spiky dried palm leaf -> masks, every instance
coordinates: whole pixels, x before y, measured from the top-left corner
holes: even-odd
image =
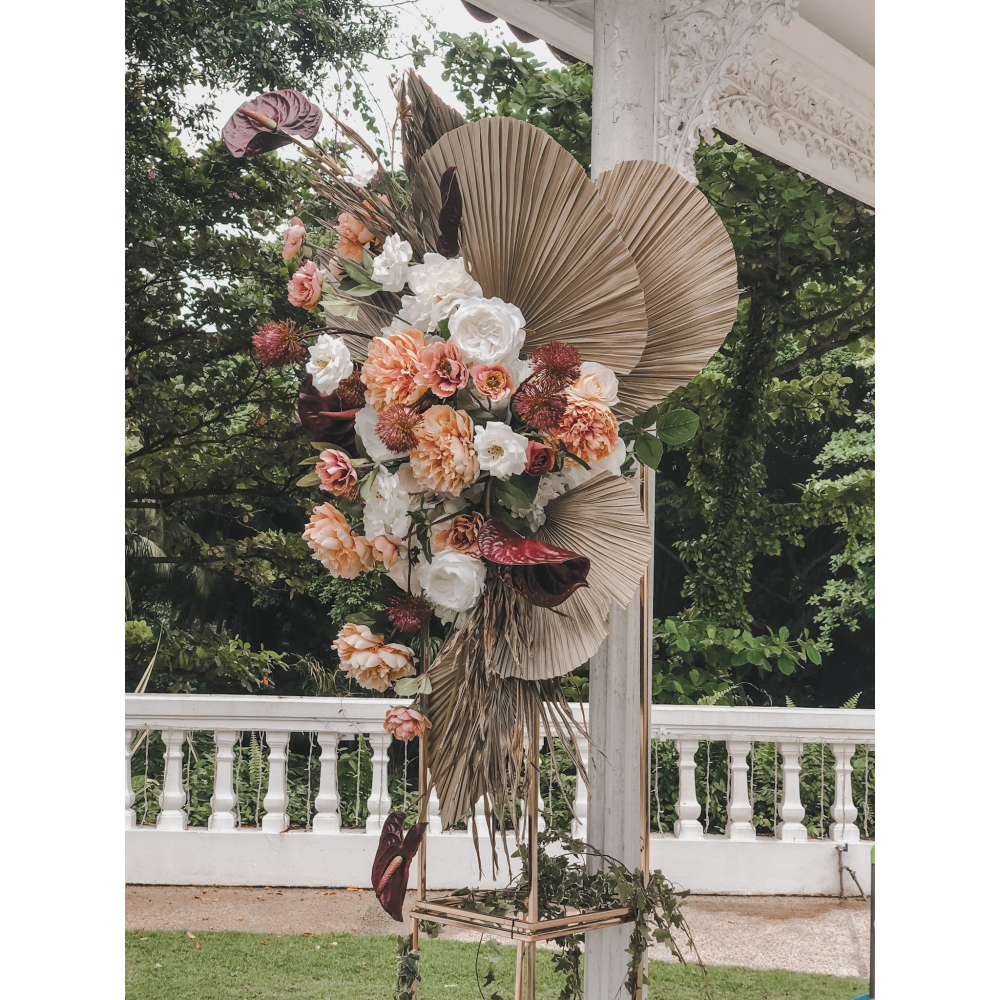
[[[446,133],[465,124],[465,120],[459,112],[442,101],[416,72],[411,69],[404,74],[395,91],[401,130],[401,142],[404,170],[408,178],[413,181],[418,164],[425,153]]]

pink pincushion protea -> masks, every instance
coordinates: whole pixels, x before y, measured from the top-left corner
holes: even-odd
[[[396,740],[407,741],[414,738],[423,738],[426,729],[431,727],[430,721],[415,710],[405,707],[392,707],[387,712],[383,728],[387,732],[391,733]]]
[[[412,659],[415,654],[411,648],[399,643],[384,643],[383,636],[373,634],[367,626],[348,622],[341,629],[332,647],[339,655],[341,668],[362,687],[383,692],[398,678],[415,675]]]
[[[320,453],[315,470],[320,479],[319,489],[356,501],[360,498],[357,487],[358,477],[349,455],[336,449],[326,449]]]
[[[446,398],[465,386],[470,374],[463,361],[461,353],[457,345],[449,341],[440,342],[424,347],[420,353],[420,366],[415,378],[416,384],[428,387],[438,398]]]
[[[305,354],[301,341],[301,334],[296,330],[296,323],[285,321],[267,323],[260,327],[252,339],[254,349],[263,364],[269,367],[280,368],[301,361]]]

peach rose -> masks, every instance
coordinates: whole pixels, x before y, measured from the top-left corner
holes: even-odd
[[[441,399],[453,394],[464,386],[468,380],[469,374],[457,345],[447,342],[438,342],[423,348],[420,354],[420,367],[415,378],[417,384],[427,387]]]
[[[294,257],[299,251],[306,235],[306,230],[301,220],[297,217],[293,217],[290,221],[289,227],[285,232],[282,256],[284,260],[288,260]]]
[[[493,402],[497,402],[509,396],[516,388],[515,384],[507,368],[503,364],[477,365],[469,369],[476,389]]]
[[[357,488],[358,478],[350,457],[345,452],[333,449],[326,449],[320,453],[319,460],[315,467],[315,471],[320,478],[320,489],[342,497],[350,498],[356,502],[359,498]]]
[[[583,362],[580,367],[581,374],[566,391],[568,395],[610,407],[619,405],[617,375],[610,368],[595,362]]]
[[[535,441],[531,441],[526,450],[526,457],[525,472],[530,475],[539,477],[544,475],[554,467],[555,455],[554,449],[548,445]]]
[[[394,707],[387,710],[383,730],[392,734],[394,738],[403,741],[407,741],[415,737],[420,738],[424,736],[425,729],[431,727],[430,721],[415,710],[405,707]]]
[[[314,508],[309,522],[302,536],[313,551],[313,557],[322,563],[335,578],[355,579],[362,570],[371,570],[374,566],[374,557],[371,547],[364,537],[352,535],[346,519],[332,504],[326,503]]]
[[[559,425],[553,433],[562,440],[568,450],[590,464],[605,458],[614,451],[618,440],[616,419],[608,408],[598,403],[568,396],[566,407]],[[576,465],[571,459],[567,459],[567,464]]]
[[[312,309],[318,302],[321,295],[323,283],[327,272],[320,268],[311,260],[305,260],[302,265],[287,284],[288,292],[288,299],[291,304],[306,309]]]
[[[363,687],[383,692],[398,678],[415,675],[412,659],[414,652],[411,648],[399,643],[384,644],[382,635],[374,635],[368,627],[348,622],[342,627],[332,647],[340,656],[340,667]]]
[[[388,536],[384,534],[380,534],[370,541],[374,557],[383,563],[387,569],[395,565],[398,558],[398,546],[402,544],[402,540],[393,536]]]
[[[363,250],[376,237],[366,227],[364,222],[344,211],[338,218],[338,240],[335,251],[338,257],[344,257],[351,260],[360,265],[363,260]],[[335,265],[334,272],[336,277],[340,279],[343,275],[343,269]]]
[[[362,368],[361,377],[366,387],[365,399],[377,412],[381,412],[392,403],[414,404],[427,392],[426,387],[417,384],[416,376],[420,368],[420,354],[425,345],[423,334],[414,329],[394,330],[386,336],[374,338],[369,346],[367,359]]]
[[[432,529],[432,539],[434,550],[438,552],[450,549],[465,554],[479,556],[478,535],[485,519],[479,512],[468,514],[461,514]]]
[[[474,424],[469,414],[440,403],[424,411],[424,420],[416,427],[417,447],[409,454],[412,473],[420,485],[444,496],[454,498],[474,482],[480,471],[479,461],[474,445]]]

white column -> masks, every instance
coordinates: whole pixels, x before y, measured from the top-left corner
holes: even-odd
[[[185,730],[169,729],[162,732],[162,737],[165,747],[164,759],[165,763],[163,790],[159,798],[160,811],[156,823],[157,828],[166,831],[184,831],[187,825],[186,794],[183,785],[183,746]]]
[[[338,780],[338,750],[341,733],[319,731],[318,740],[321,748],[320,761],[320,781],[315,803],[316,812],[312,821],[312,829],[314,833],[327,834],[338,834],[341,830],[340,800]]]
[[[435,788],[430,784],[427,814],[428,823],[427,834],[438,834],[442,833],[442,825],[440,814],[439,800]]]
[[[368,734],[372,750],[372,791],[367,801],[368,815],[366,822],[366,833],[379,835],[384,822],[391,810],[391,801],[388,788],[388,749],[392,738],[390,734],[383,732],[374,732]]]
[[[855,743],[834,743],[830,745],[835,758],[835,797],[831,815],[834,821],[828,828],[830,840],[849,843],[860,841],[860,832],[855,823],[859,811],[853,803],[853,794],[851,780],[853,769],[851,760],[856,748]]]
[[[208,829],[214,831],[232,830],[236,828],[236,817],[233,811],[237,804],[233,784],[234,745],[237,739],[237,732],[224,730],[214,732],[216,747],[214,790],[211,799],[211,812],[208,823]]]
[[[571,828],[572,836],[586,842],[587,838],[588,791],[584,782],[578,773],[574,799],[574,815]],[[581,738],[578,743],[580,756],[585,769],[589,767],[589,747],[586,740]]]
[[[263,804],[265,812],[261,824],[262,831],[266,833],[281,833],[288,829],[289,822],[287,811],[288,798],[287,785],[287,749],[290,736],[289,731],[277,731],[267,730],[266,737],[268,748],[268,785]]]
[[[808,837],[807,828],[801,823],[805,815],[805,810],[800,801],[800,758],[803,743],[799,742],[779,742],[778,747],[782,757],[783,792],[780,807],[781,820],[776,826],[776,836],[783,841],[806,841]]]
[[[679,788],[678,797],[675,807],[678,817],[674,825],[674,835],[678,840],[704,840],[704,828],[700,820],[702,809],[697,797],[695,756],[700,742],[695,738],[682,738],[674,741],[678,751]]]
[[[724,834],[732,841],[751,841],[756,839],[756,831],[752,823],[752,807],[748,793],[748,783],[749,767],[746,756],[751,752],[752,746],[750,742],[729,740],[727,744],[731,774],[730,799],[726,806],[728,819]]]
[[[135,794],[132,787],[131,766],[131,743],[136,731],[125,729],[125,767],[126,785],[125,808],[125,829],[135,828],[136,822],[136,815],[132,807],[135,801]]]

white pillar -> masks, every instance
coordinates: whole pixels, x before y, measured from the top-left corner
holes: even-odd
[[[573,837],[587,841],[588,790],[578,773],[574,799],[574,817],[572,821],[571,832]],[[584,769],[588,769],[589,747],[586,740],[580,739],[579,744],[579,750]]]
[[[473,815],[468,818],[467,825],[467,834],[472,837],[474,827],[481,844],[485,838],[488,838],[488,828],[485,813],[485,800],[481,797],[476,803]]]
[[[674,825],[674,836],[680,840],[704,840],[704,828],[700,820],[702,809],[697,797],[695,756],[700,742],[695,738],[675,739],[678,755],[679,786],[678,797],[675,807],[678,817]]]
[[[438,797],[434,786],[430,784],[427,813],[428,825],[427,834],[438,834],[442,833],[442,822],[440,816],[440,810]]]
[[[267,730],[266,737],[268,748],[268,785],[263,804],[265,812],[261,824],[262,831],[266,833],[281,833],[288,829],[289,822],[287,811],[288,798],[287,785],[287,749],[290,736],[289,731],[277,731]]]
[[[237,739],[237,731],[222,731],[214,732],[216,748],[214,783],[213,794],[210,801],[212,810],[208,823],[208,829],[212,831],[232,830],[236,828],[236,818],[234,810],[237,804],[233,784],[234,745]]]
[[[340,800],[338,778],[338,751],[341,734],[337,732],[320,731],[317,736],[321,748],[320,761],[320,781],[315,803],[316,812],[312,821],[312,829],[314,833],[325,834],[337,834],[341,832]]]
[[[126,785],[125,808],[125,829],[135,828],[136,822],[136,816],[133,807],[135,800],[135,794],[132,787],[131,768],[131,745],[135,732],[130,729],[125,729],[125,767]]]
[[[176,729],[162,730],[162,738],[165,745],[164,759],[165,763],[163,790],[159,798],[160,811],[156,823],[157,828],[166,831],[184,831],[187,825],[186,794],[183,785],[183,746],[185,731]]]
[[[731,775],[730,798],[727,804],[727,822],[725,833],[730,840],[739,841],[751,841],[756,839],[756,830],[752,823],[752,806],[748,792],[749,767],[746,756],[753,750],[750,742],[729,740],[727,745]]]
[[[782,757],[783,792],[780,807],[781,820],[776,826],[776,836],[783,841],[806,841],[808,837],[807,828],[801,823],[806,813],[800,799],[800,758],[803,743],[799,742],[779,742],[778,747]]]
[[[831,815],[834,821],[828,828],[830,840],[848,843],[860,841],[860,832],[855,823],[859,810],[853,803],[853,794],[851,780],[853,770],[851,759],[856,749],[855,743],[834,743],[830,745],[835,758],[835,797]]]
[[[390,734],[383,732],[374,732],[368,734],[372,750],[372,786],[371,793],[367,801],[368,815],[366,822],[366,833],[378,835],[391,809],[391,801],[388,788],[388,749],[392,738]]]

